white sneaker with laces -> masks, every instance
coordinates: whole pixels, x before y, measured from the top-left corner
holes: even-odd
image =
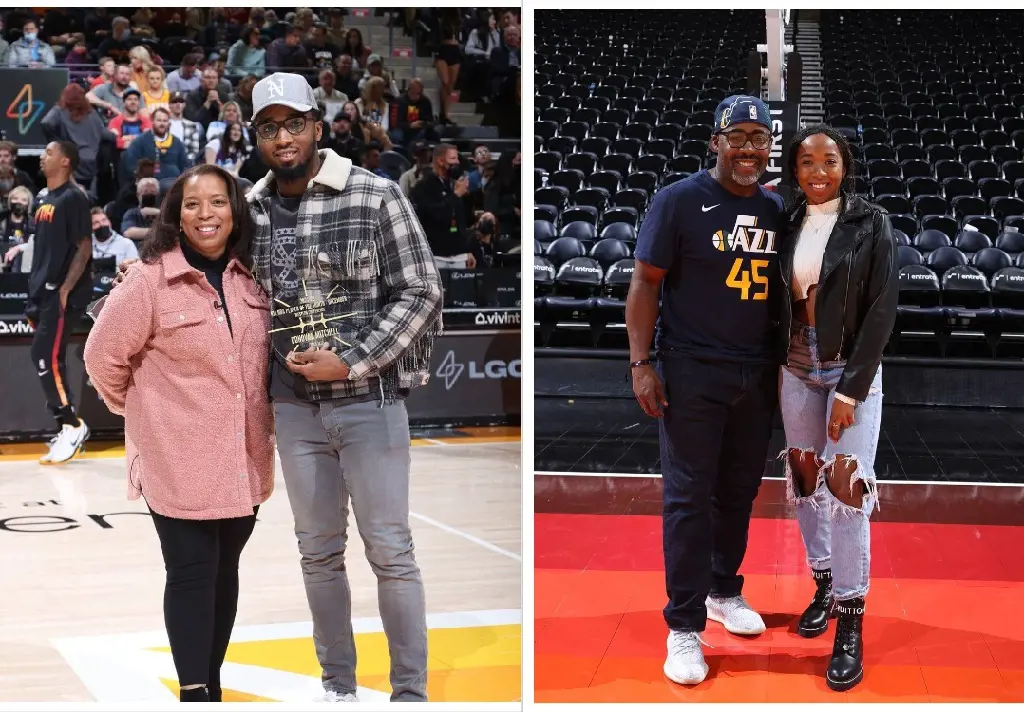
[[[65,424],[55,440],[51,446],[49,453],[39,461],[44,464],[60,464],[68,461],[78,454],[90,433],[88,426],[80,418],[78,427]]]
[[[680,685],[695,685],[704,681],[709,671],[702,652],[702,642],[698,633],[694,632],[685,632],[670,630],[667,641],[667,657],[663,670],[667,678]]]
[[[315,701],[317,702],[326,703],[349,702],[359,702],[357,695],[354,693],[342,693],[332,690],[326,690],[324,694]]]
[[[757,635],[765,632],[766,626],[761,616],[751,608],[741,595],[728,598],[713,598],[709,596],[706,600],[708,618],[724,625],[728,632],[739,635]]]
[[[53,446],[57,441],[60,437],[60,432],[59,434],[51,438],[50,437],[47,453],[40,457],[39,462],[42,464],[51,464],[51,459],[50,461]]]

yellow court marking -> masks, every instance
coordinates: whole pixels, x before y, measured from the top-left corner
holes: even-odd
[[[435,701],[462,702],[513,702],[521,699],[522,630],[520,624],[428,629],[428,699]],[[270,669],[318,678],[321,672],[310,637],[240,642],[230,644],[225,662]],[[357,652],[357,678],[361,686],[390,694],[389,672],[390,664],[386,637],[383,632],[355,633]],[[224,690],[224,701],[272,701],[248,693]],[[177,682],[160,678],[173,693],[178,694]],[[158,652],[170,652],[169,647],[149,648]]]
[[[470,428],[457,430],[461,435],[445,436],[434,438],[417,438],[412,440],[412,447],[424,447],[435,446],[440,443],[447,445],[474,445],[515,442],[522,441],[519,427],[496,427],[494,428]],[[37,460],[48,451],[46,443],[32,442],[30,443],[14,443],[0,444],[0,462],[15,461],[30,461]],[[125,457],[125,447],[123,442],[115,441],[88,441],[83,450],[73,460],[94,459],[115,459]]]

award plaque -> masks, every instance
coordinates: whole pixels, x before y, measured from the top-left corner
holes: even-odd
[[[339,336],[340,321],[354,316],[355,312],[328,314],[344,308],[344,304],[350,300],[348,296],[337,284],[325,295],[314,289],[310,289],[305,280],[300,280],[301,286],[294,296],[273,295],[271,305],[271,328],[269,332],[273,349],[278,358],[288,361],[293,353],[324,348],[335,350],[352,346]]]

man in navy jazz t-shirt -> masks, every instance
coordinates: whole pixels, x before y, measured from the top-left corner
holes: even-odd
[[[763,474],[777,401],[778,363],[774,356],[776,236],[783,212],[782,198],[757,184],[768,162],[772,138],[769,110],[760,99],[732,95],[718,106],[711,143],[718,165],[662,189],[655,195],[637,240],[635,269],[626,308],[634,393],[646,413],[659,418],[663,490],[663,530],[668,602],[663,614],[670,630],[665,675],[679,684],[698,684],[708,675],[699,637],[710,617],[734,633],[757,634],[766,630],[762,619],[741,597],[743,579],[737,573],[745,553],[751,509]],[[648,360],[657,319],[656,365]]]

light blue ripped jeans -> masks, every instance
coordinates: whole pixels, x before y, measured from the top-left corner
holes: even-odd
[[[791,335],[787,366],[782,368],[780,400],[787,445],[779,456],[785,463],[785,477],[790,501],[795,503],[798,520],[810,567],[819,571],[831,568],[834,597],[840,601],[866,596],[869,586],[870,552],[870,533],[869,516],[878,503],[874,463],[879,435],[882,409],[882,370],[880,365],[871,385],[867,399],[855,408],[855,424],[841,432],[838,443],[828,438],[827,430],[837,385],[845,367],[844,361],[821,362],[814,328],[794,321]],[[852,507],[837,499],[829,487],[828,478],[837,457],[852,458],[857,465],[850,482],[864,481],[866,491],[861,508]],[[808,456],[812,453],[823,463],[818,472],[816,490],[809,496],[800,496],[799,486],[794,477],[790,455],[793,450]]]

